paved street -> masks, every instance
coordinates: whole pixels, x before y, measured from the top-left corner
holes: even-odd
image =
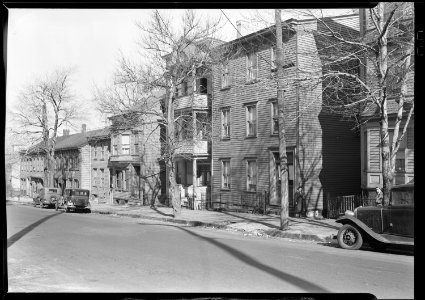
[[[407,254],[383,253],[364,250],[349,251],[312,242],[245,236],[241,233],[210,229],[189,227],[155,221],[91,214],[64,213],[49,209],[42,209],[29,206],[7,205],[8,266],[9,292],[230,292],[297,293],[310,292],[321,293],[332,292],[341,293],[360,292],[371,293],[380,298],[414,298],[413,270],[414,256]]]

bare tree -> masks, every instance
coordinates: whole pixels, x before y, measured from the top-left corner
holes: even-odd
[[[339,115],[349,121],[353,121],[358,127],[372,118],[378,118],[380,122],[380,143],[382,162],[382,171],[384,190],[384,201],[388,201],[389,193],[395,173],[395,161],[397,152],[414,112],[413,91],[412,87],[414,66],[414,4],[407,2],[397,3],[379,3],[374,7],[366,9],[365,19],[360,18],[363,32],[359,32],[359,23],[354,24],[344,23],[339,20],[333,20],[329,15],[329,11],[317,10],[289,10],[290,15],[303,19],[315,20],[317,26],[302,28],[297,29],[313,35],[317,47],[311,47],[310,52],[294,53],[289,54],[302,55],[307,58],[311,57],[312,62],[319,56],[321,67],[314,70],[298,68],[297,70],[302,76],[293,80],[287,79],[286,85],[302,85],[313,89],[320,86],[322,90],[321,97],[322,104],[325,111]],[[391,145],[388,124],[388,106],[396,107],[396,117]],[[249,18],[260,24],[270,25],[271,21],[270,15],[259,12]],[[362,115],[365,111],[372,112],[366,120]],[[294,115],[294,120],[300,117]],[[360,10],[353,10],[357,14]]]
[[[12,109],[12,134],[26,137],[32,145],[36,144],[40,152],[45,154],[44,167],[45,172],[44,181],[45,186],[51,185],[53,181],[54,156],[58,131],[62,126],[71,124],[77,117],[77,105],[73,100],[73,96],[71,92],[70,79],[72,72],[71,68],[70,69],[57,70],[41,79],[35,80],[33,84],[28,85],[21,94],[16,107]]]
[[[166,166],[168,191],[172,204],[174,216],[179,216],[181,211],[181,204],[178,195],[174,166],[177,149],[190,145],[194,145],[204,138],[210,121],[194,119],[192,113],[175,113],[176,97],[185,84],[189,84],[192,91],[195,90],[196,85],[195,81],[209,73],[212,62],[212,49],[220,42],[213,37],[220,25],[220,20],[215,21],[205,20],[190,10],[184,12],[180,26],[173,23],[171,18],[167,18],[156,9],[147,24],[137,24],[142,34],[140,45],[145,52],[147,63],[142,66],[122,57],[120,66],[114,77],[115,78],[113,87],[109,88],[106,97],[102,96],[102,92],[98,90],[96,97],[99,101],[99,109],[103,112],[109,114],[116,114],[120,112],[133,112],[139,122],[144,126],[148,124],[152,124],[151,131],[160,130],[161,159]],[[199,100],[195,93],[191,93],[190,98],[194,105]],[[201,134],[198,129],[195,133],[194,128],[201,128],[197,122],[205,128]],[[145,137],[157,136],[145,131]],[[155,147],[155,140],[149,146]]]
[[[363,112],[372,111],[372,118],[379,118],[380,130],[380,141],[384,195],[384,203],[388,203],[389,195],[395,172],[395,160],[400,144],[403,139],[414,111],[413,90],[409,85],[413,83],[414,57],[414,24],[413,3],[381,3],[376,6],[367,10],[363,20],[363,30],[359,38],[337,30],[327,23],[318,18],[318,24],[323,30],[318,32],[318,36],[322,41],[319,53],[324,64],[325,71],[320,78],[324,93],[324,103],[328,110],[346,117],[356,120],[359,125],[365,121],[361,117]],[[389,105],[396,105],[396,117],[393,138],[390,145],[389,124]],[[403,117],[406,121],[401,129]]]

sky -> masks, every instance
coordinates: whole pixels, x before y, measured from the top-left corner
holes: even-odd
[[[7,44],[7,54],[6,101],[7,111],[15,105],[18,100],[19,93],[36,78],[52,72],[57,68],[70,67],[74,69],[71,84],[74,96],[80,105],[81,113],[87,118],[83,122],[87,124],[87,129],[91,130],[105,126],[104,120],[95,109],[95,104],[92,99],[94,85],[103,86],[107,84],[116,68],[120,51],[127,57],[137,60],[140,56],[140,47],[137,43],[141,31],[135,26],[136,21],[145,22],[149,19],[152,10],[148,9],[9,9]],[[246,20],[259,11],[269,19],[273,17],[273,10],[226,9],[222,11],[218,9],[202,9],[196,11],[206,18],[222,18],[224,26],[220,32],[220,38],[226,41],[236,38],[236,20]],[[242,22],[242,35],[250,33],[254,29],[251,22]],[[182,10],[169,10],[162,11],[177,20],[176,15],[180,14]],[[347,11],[335,10],[329,14],[336,14],[347,13]],[[6,128],[10,123],[10,114],[6,113]],[[72,133],[78,131],[82,124],[77,124],[77,128],[70,128]],[[295,16],[289,13],[281,17],[284,20]],[[258,24],[256,30],[261,29],[265,24]]]

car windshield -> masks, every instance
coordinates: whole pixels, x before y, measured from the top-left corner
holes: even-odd
[[[393,190],[391,193],[391,203],[393,206],[404,205],[414,205],[414,190],[412,189],[403,189],[401,190]]]
[[[57,193],[57,190],[55,189],[49,189],[49,192]]]
[[[88,196],[88,191],[74,191],[73,190],[72,195],[79,196]]]

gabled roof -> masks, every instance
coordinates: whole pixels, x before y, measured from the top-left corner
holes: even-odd
[[[55,151],[62,150],[71,149],[75,149],[80,148],[88,144],[89,139],[101,137],[105,137],[109,136],[110,132],[109,127],[98,129],[96,130],[88,131],[84,133],[81,132],[69,135],[59,136],[56,138],[56,142]],[[22,150],[20,153],[22,154],[27,153],[31,154],[45,151],[42,146],[42,142],[41,142],[31,147],[27,150]]]
[[[378,106],[374,103],[370,103],[372,104],[368,105],[360,115],[360,116],[365,118],[370,117],[378,116],[379,114],[379,110]],[[387,104],[387,114],[390,115],[397,114],[398,110],[398,105],[393,97],[392,99],[388,99]],[[412,100],[404,102],[403,110],[403,114],[408,112],[410,108],[410,102],[414,100]]]

